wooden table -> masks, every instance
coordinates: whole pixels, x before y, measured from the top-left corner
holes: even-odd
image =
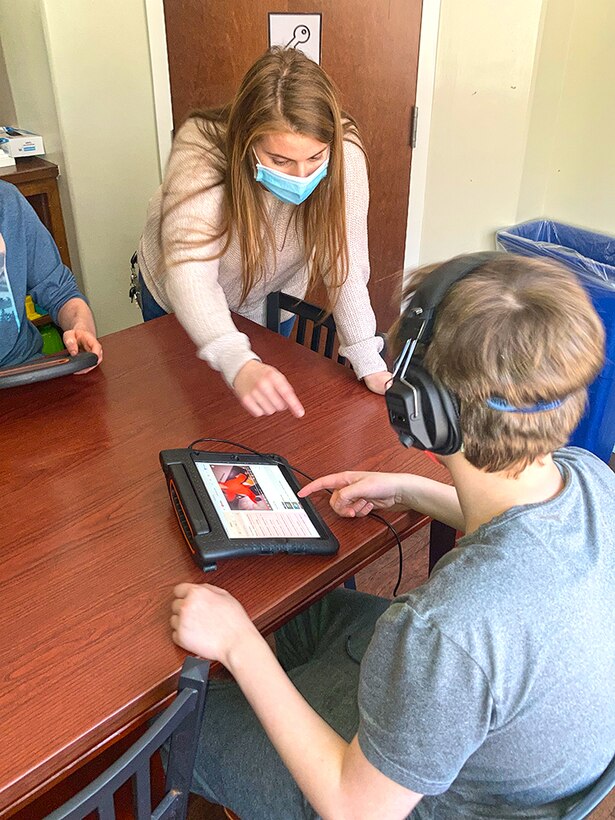
[[[53,237],[63,262],[67,267],[71,267],[69,251],[57,181],[59,174],[59,169],[56,164],[37,156],[18,158],[14,166],[5,166],[0,169],[0,180],[14,184],[32,205],[41,220]]]
[[[445,471],[418,452],[402,449],[388,424],[383,398],[369,393],[348,370],[243,319],[237,321],[264,360],[282,369],[295,385],[307,412],[302,421],[285,414],[259,419],[248,416],[217,375],[195,357],[193,346],[171,315],[103,338],[105,362],[91,373],[0,392],[0,477],[2,488],[0,586],[0,644],[2,753],[0,757],[0,817],[8,817],[150,716],[173,693],[184,653],[171,642],[168,622],[172,587],[180,581],[201,582],[205,577],[192,562],[172,511],[158,458],[160,449],[180,447],[203,435],[230,438],[266,452],[278,452],[312,476],[347,468],[408,470],[445,480]],[[228,561],[206,578],[236,595],[262,631],[270,631],[391,547],[394,541],[384,525],[373,519],[344,520],[334,516],[324,495],[315,502],[342,545],[335,557],[268,556]],[[403,537],[425,525],[427,519],[415,513],[388,513]]]

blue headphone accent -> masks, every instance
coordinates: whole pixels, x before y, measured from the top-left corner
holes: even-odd
[[[490,408],[497,411],[526,414],[531,414],[553,410],[561,406],[564,400],[557,399],[552,401],[539,401],[532,405],[521,407],[517,407],[508,403],[503,397],[491,397],[486,399],[486,405]]]

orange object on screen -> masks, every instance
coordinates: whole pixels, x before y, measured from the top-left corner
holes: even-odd
[[[227,501],[230,503],[238,496],[247,496],[252,502],[256,503],[256,496],[250,487],[247,482],[253,483],[243,472],[235,477],[227,480],[219,482],[220,486],[223,491]]]

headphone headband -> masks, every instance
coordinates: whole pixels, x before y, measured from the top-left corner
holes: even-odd
[[[405,336],[420,339],[423,343],[427,343],[431,337],[436,311],[450,287],[476,269],[488,262],[502,257],[503,253],[495,251],[487,251],[463,255],[456,257],[434,269],[417,288],[411,297],[406,307],[400,330]]]

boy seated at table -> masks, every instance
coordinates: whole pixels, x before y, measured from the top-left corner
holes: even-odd
[[[48,311],[52,319],[63,331],[63,342],[69,354],[74,355],[80,350],[96,353],[99,364],[102,359],[102,347],[97,339],[93,315],[71,272],[62,262],[55,243],[31,206],[14,185],[0,181],[0,367],[20,364],[40,355],[42,348],[42,337],[34,325],[26,317],[25,298],[28,294]]]
[[[494,254],[469,256],[416,274],[410,287],[416,292],[395,330],[397,351],[404,349],[389,396],[405,394],[413,410],[415,394],[421,397],[418,422],[427,402],[448,404],[434,449],[453,477],[454,487],[411,475],[347,472],[316,479],[301,491],[304,496],[326,488],[333,490],[331,505],[340,515],[353,517],[401,503],[466,532],[456,548],[439,561],[427,583],[391,601],[347,590],[336,590],[276,633],[277,659],[237,601],[213,585],[180,584],[175,590],[171,620],[174,641],[191,652],[222,662],[238,683],[211,684],[192,787],[209,800],[227,805],[243,818],[369,818],[558,818],[600,776],[615,752],[615,474],[593,454],[565,445],[585,409],[586,389],[602,365],[604,330],[587,296],[569,272],[554,263]],[[432,324],[429,310],[415,311],[427,288],[436,302]],[[424,318],[427,322],[414,355],[407,348]],[[407,425],[412,415],[396,414],[396,426]]]

